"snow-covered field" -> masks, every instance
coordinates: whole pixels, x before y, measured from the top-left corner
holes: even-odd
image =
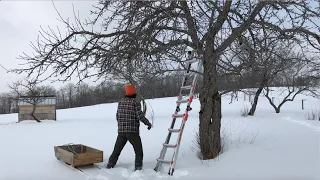
[[[221,133],[223,141],[223,153],[214,160],[201,161],[198,157],[198,150],[194,142],[199,122],[198,118],[199,102],[196,98],[192,104],[192,110],[183,135],[180,151],[174,176],[167,177],[167,166],[162,173],[153,171],[163,143],[167,135],[167,131],[171,122],[171,116],[174,111],[176,98],[161,98],[147,101],[149,108],[151,104],[154,111],[154,128],[149,131],[141,122],[140,130],[144,151],[144,167],[142,171],[132,172],[134,164],[134,152],[130,142],[126,145],[120,157],[116,168],[109,170],[92,167],[82,168],[88,174],[102,180],[139,179],[143,180],[150,179],[184,179],[191,180],[195,179],[244,180],[320,180],[320,120],[305,120],[311,109],[320,110],[319,101],[311,97],[297,96],[295,101],[286,103],[282,108],[280,114],[276,114],[266,98],[261,97],[254,117],[240,117],[240,112],[246,105],[250,108],[247,96],[240,95],[238,100],[230,104],[230,96],[223,96],[222,113],[222,126]],[[58,121],[44,121],[40,123],[29,121],[17,123],[17,114],[0,115],[0,180],[87,180],[91,178],[71,168],[57,160],[54,155],[54,146],[72,143],[81,143],[102,150],[104,154],[104,162],[97,165],[104,167],[113,149],[117,133],[117,126],[115,116],[117,103],[112,103],[57,111]],[[305,110],[301,110],[301,100],[304,98],[308,99],[305,102]],[[172,151],[168,151],[166,158],[170,158]],[[173,135],[172,142],[177,139]],[[147,112],[150,119],[151,113]],[[279,98],[275,95],[275,101]],[[176,121],[178,125],[182,121]]]

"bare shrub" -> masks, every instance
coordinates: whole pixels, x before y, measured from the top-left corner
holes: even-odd
[[[154,124],[155,116],[154,111],[150,103],[149,102],[144,104],[147,104],[145,106],[147,107],[146,116],[151,122],[152,126],[154,126]]]
[[[242,145],[245,144],[252,144],[256,142],[257,138],[260,133],[260,126],[259,128],[249,129],[248,125],[242,129],[241,130],[237,129],[240,127],[233,127],[234,124],[232,120],[221,126],[221,132],[220,130],[221,138],[221,146],[222,148],[220,153],[218,157],[214,159],[218,161],[221,156],[231,148],[233,147],[238,148]],[[196,152],[196,156],[202,161],[203,161],[203,157],[200,150],[200,139],[198,131],[195,131],[195,136],[193,140],[192,139],[191,151]],[[238,137],[233,137],[233,136],[237,136]]]
[[[248,126],[246,126],[242,131],[238,133],[238,136],[233,143],[235,142],[235,147],[238,148],[241,146],[239,145],[246,144],[252,144],[257,141],[256,140],[256,139],[260,132],[259,128],[256,129],[256,127],[253,131],[249,131],[248,128]]]
[[[305,119],[308,120],[314,120],[319,119],[320,115],[319,117],[320,112],[318,110],[317,112],[313,109],[312,108],[310,112],[309,110],[306,116],[305,114]]]
[[[240,111],[240,115],[243,117],[247,117],[249,112],[249,110],[247,106],[244,106]]]

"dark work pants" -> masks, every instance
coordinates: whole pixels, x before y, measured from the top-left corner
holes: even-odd
[[[115,166],[122,151],[128,140],[131,143],[134,149],[135,155],[135,167],[142,167],[143,163],[143,150],[141,140],[139,133],[123,133],[119,132],[115,144],[114,149],[109,159],[109,160],[108,164],[112,166],[113,167]]]

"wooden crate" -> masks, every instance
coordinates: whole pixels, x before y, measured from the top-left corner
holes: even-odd
[[[71,145],[55,146],[54,149],[56,158],[74,167],[87,165],[91,165],[95,163],[98,163],[103,162],[103,151],[87,146],[80,144],[73,144]]]

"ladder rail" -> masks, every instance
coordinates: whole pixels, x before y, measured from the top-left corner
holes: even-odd
[[[164,159],[167,149],[167,147],[163,147],[160,153],[160,154],[159,158],[162,159]],[[157,163],[155,169],[157,171],[162,168],[162,164],[164,164],[160,161],[157,161]],[[168,144],[170,140],[171,136],[172,133],[169,132],[165,141],[165,144]],[[172,130],[174,127],[174,123],[175,125],[176,118],[173,118],[173,120],[170,127]]]
[[[200,74],[196,73],[192,83],[194,85],[193,92],[194,93],[195,88],[197,84],[197,81],[199,77],[199,75]],[[201,59],[198,63],[197,69],[202,71],[202,61]]]
[[[159,158],[164,159],[167,149],[167,147],[163,147],[160,154]],[[169,132],[164,143],[167,144],[168,144],[171,138],[171,136],[172,132]],[[161,169],[162,165],[162,162],[160,161],[158,161],[155,168],[156,171],[160,169]],[[180,108],[180,104],[182,103],[177,103],[176,109],[174,114],[176,114],[181,110],[179,110]],[[176,121],[176,118],[174,117],[171,124],[170,128],[173,129]],[[187,80],[186,76],[185,75],[182,82],[182,86],[181,87],[185,85],[185,83]],[[182,98],[182,88],[180,91],[178,100],[181,100]],[[188,70],[191,68],[191,64],[193,63],[189,63],[188,66],[189,69]]]
[[[176,147],[172,157],[172,164],[169,170],[169,175],[173,175],[175,166],[176,166],[177,161],[180,147],[182,136],[186,122],[188,117],[185,117],[187,118],[183,120],[181,124],[179,136],[177,140],[177,147]],[[196,74],[193,80],[192,85],[195,87],[197,82],[198,74]],[[195,89],[196,88],[192,88],[189,95],[191,98],[194,94],[194,91]],[[199,61],[198,66],[197,70],[198,69],[200,69],[201,64]],[[191,103],[192,102],[188,102],[187,107],[189,107]],[[188,109],[186,109],[185,112],[185,114],[188,114]]]
[[[162,167],[163,163],[171,164],[170,165],[168,174],[173,175],[174,170],[179,152],[182,136],[185,125],[188,118],[188,112],[191,110],[190,105],[192,102],[193,97],[196,84],[199,74],[197,73],[196,72],[193,78],[192,83],[190,86],[186,86],[186,83],[188,79],[188,75],[191,69],[192,62],[193,63],[198,61],[198,64],[197,69],[200,70],[202,65],[202,60],[198,58],[191,57],[191,53],[189,53],[190,59],[187,64],[188,68],[186,72],[182,81],[182,85],[181,85],[176,107],[175,112],[172,117],[172,122],[170,128],[167,130],[169,131],[160,154],[159,158],[157,159],[157,163],[155,168],[154,169],[155,171],[159,171]],[[171,161],[169,161],[165,160],[165,156],[167,151],[167,148],[174,148],[174,151],[172,156]],[[175,125],[177,117],[183,117],[182,120],[179,131],[172,131],[172,128],[173,130]],[[176,141],[176,144],[174,145],[169,144],[171,138],[171,134],[175,132],[179,132],[178,137]],[[190,90],[189,95],[189,99],[187,100],[182,100],[182,91],[187,89],[188,89]],[[184,114],[177,114],[180,110],[180,105],[183,103],[187,103],[187,107]]]
[[[188,116],[182,120],[182,121],[180,129],[179,136],[177,139],[177,143],[176,141],[177,146],[174,151],[172,159],[172,163],[169,169],[168,175],[173,175],[177,160],[179,152],[182,136],[187,119],[188,121]],[[197,78],[198,78],[198,74],[196,74],[193,80],[193,81],[192,85],[194,86],[191,90],[189,96],[192,97],[193,97],[196,84]],[[201,62],[198,63],[198,68],[196,69],[200,69],[201,65]],[[187,107],[189,107],[191,103],[192,102],[188,102]],[[185,114],[188,114],[188,109],[186,109],[185,112]]]
[[[164,159],[167,149],[167,147],[163,147],[160,153],[160,154],[159,158]],[[157,170],[161,169],[162,165],[162,162],[158,160],[155,168],[156,172]],[[169,132],[164,143],[167,144],[168,144],[171,138],[171,136],[172,132]],[[187,82],[187,77],[185,73],[181,86],[181,87],[185,86],[186,80]],[[176,109],[174,114],[177,114],[180,110],[180,104],[182,103],[177,103]],[[187,72],[188,74],[191,68],[192,63],[193,62],[189,61],[187,66],[188,66]],[[171,124],[170,128],[173,129],[176,121],[176,118],[174,117]],[[183,89],[180,89],[178,100],[181,100],[182,98],[182,93]],[[191,54],[189,54],[189,57],[191,57]],[[191,59],[192,60],[195,58]]]
[[[174,150],[172,158],[172,163],[169,169],[168,175],[173,175],[175,166],[176,164],[177,159],[180,147],[182,136],[184,130],[185,124],[188,118],[188,117],[189,116],[185,117],[182,121],[180,128],[179,136],[178,136],[176,144],[177,144],[177,146]],[[185,114],[189,113],[188,112],[187,108],[185,111]],[[191,102],[188,102],[187,106],[190,106]]]
[[[188,75],[191,68],[192,63],[190,62],[188,62],[188,68],[185,74],[184,75],[184,76],[181,87],[185,87],[186,85],[186,83],[188,79],[187,75]],[[181,100],[182,96],[182,94],[183,88],[180,88],[180,90],[178,100]]]
[[[188,79],[187,75],[189,74],[191,69],[191,65],[197,60],[199,61],[198,59],[194,58],[192,54],[190,53],[189,52],[189,57],[188,66],[187,64],[188,68],[185,74],[184,75],[184,76],[181,87],[180,86],[180,90],[178,100],[181,100],[182,98],[182,91],[185,89],[182,87],[186,87],[186,83]],[[196,80],[194,76],[192,83],[192,86]],[[195,87],[191,87],[191,89],[193,88]],[[194,75],[196,76],[199,74]],[[199,62],[198,65],[199,67]]]

